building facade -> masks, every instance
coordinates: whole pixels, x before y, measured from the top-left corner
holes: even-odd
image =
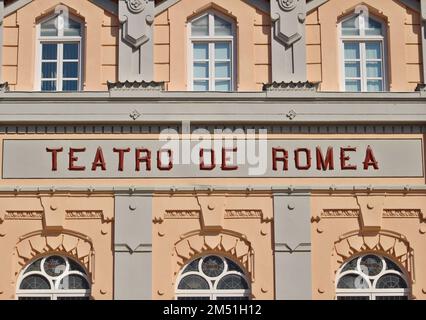
[[[382,300],[426,299],[426,187],[425,178],[426,64],[426,0],[37,0],[1,0],[0,5],[0,80],[0,168],[0,299],[278,299],[337,299]]]

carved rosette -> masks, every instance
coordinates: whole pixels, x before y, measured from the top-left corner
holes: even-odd
[[[143,11],[148,3],[148,0],[125,0],[128,8],[130,12],[135,13],[139,13]]]
[[[291,11],[297,6],[297,2],[300,0],[277,0],[279,5],[282,10],[287,11]]]

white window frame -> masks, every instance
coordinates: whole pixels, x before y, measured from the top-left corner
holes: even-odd
[[[91,293],[90,289],[86,290],[84,289],[80,290],[68,289],[59,289],[59,286],[62,279],[72,274],[78,275],[84,278],[90,286],[91,282],[86,274],[75,270],[71,271],[69,261],[68,259],[73,260],[73,262],[80,265],[84,269],[79,262],[72,258],[62,255],[53,253],[48,255],[34,259],[29,263],[26,266],[21,272],[18,278],[15,297],[18,301],[19,298],[42,297],[47,297],[51,300],[56,300],[62,297],[90,297]],[[45,260],[52,256],[58,256],[64,259],[66,263],[66,271],[58,277],[52,277],[45,272],[43,265]],[[47,279],[51,287],[51,289],[42,290],[20,289],[22,281],[27,277],[33,275],[39,275]],[[33,271],[26,273],[25,272],[31,265],[39,259],[42,259],[40,265],[41,271]]]
[[[336,280],[336,300],[338,297],[359,296],[365,296],[369,298],[369,300],[375,300],[377,296],[406,296],[409,300],[411,290],[409,286],[409,282],[405,274],[401,272],[394,270],[386,270],[383,268],[380,273],[374,276],[368,276],[363,273],[356,270],[349,270],[341,272],[347,264],[354,259],[358,259],[357,264],[357,268],[359,268],[362,257],[369,255],[374,255],[378,257],[382,260],[383,267],[386,263],[383,255],[372,252],[367,252],[360,255],[351,257],[344,263],[337,274]],[[343,289],[337,288],[337,286],[341,278],[349,274],[356,274],[362,277],[367,281],[369,288],[363,289]],[[383,276],[388,274],[395,274],[401,277],[407,284],[408,288],[384,289],[380,289],[376,288],[377,281]],[[397,264],[392,258],[386,257],[388,259]],[[372,281],[373,280],[372,284],[368,279],[369,277]],[[400,267],[402,271],[404,269]]]
[[[36,43],[36,54],[34,90],[37,91],[42,91],[41,85],[43,80],[56,80],[56,91],[51,92],[59,92],[63,91],[63,81],[69,78],[63,78],[63,65],[64,61],[63,56],[63,50],[64,44],[71,43],[79,43],[78,57],[78,61],[74,59],[67,60],[66,62],[78,62],[78,80],[77,91],[81,91],[83,86],[83,54],[82,56],[84,40],[84,21],[77,17],[73,16],[68,17],[80,24],[81,36],[64,36],[64,29],[60,27],[58,29],[58,36],[41,36],[41,25],[45,22],[57,18],[59,27],[64,25],[64,16],[62,12],[61,13],[48,16],[39,21],[36,27],[37,40]],[[57,60],[51,60],[57,62],[57,74],[56,78],[48,79],[41,79],[42,71],[42,45],[48,43],[57,44]],[[75,78],[70,78],[70,80],[75,80]]]
[[[228,92],[236,91],[236,64],[235,53],[236,51],[235,46],[236,42],[235,39],[236,35],[235,28],[235,22],[229,17],[214,10],[209,10],[195,17],[189,21],[187,30],[188,34],[188,71],[188,86],[189,91],[194,91],[194,87],[193,66],[194,62],[193,45],[195,43],[208,43],[209,53],[209,77],[204,80],[209,80],[209,87],[208,91],[215,91],[215,80],[227,80],[229,79],[218,78],[214,77],[215,67],[215,55],[214,44],[218,42],[229,42],[231,50],[230,55],[230,66],[231,70],[230,73],[231,77],[230,82],[230,91]],[[209,18],[209,36],[192,36],[192,22],[197,20],[207,15]],[[214,36],[214,17],[215,15],[231,24],[231,36]]]
[[[245,274],[237,271],[230,271],[226,269],[228,264],[224,256],[213,253],[210,254],[206,254],[200,257],[193,259],[183,266],[181,271],[176,281],[175,298],[177,301],[179,298],[192,297],[207,297],[211,300],[217,300],[218,297],[246,297],[249,299],[251,298],[251,294],[250,283],[248,279]],[[215,256],[221,258],[224,264],[225,268],[223,273],[218,276],[213,278],[207,276],[202,272],[192,271],[183,273],[188,265],[193,261],[199,259],[198,266],[199,270],[201,270],[201,266],[204,258],[209,256]],[[242,277],[246,282],[249,288],[247,289],[228,290],[226,289],[217,289],[217,287],[219,280],[226,276],[234,274]],[[210,288],[203,290],[177,289],[181,280],[185,277],[191,275],[196,275],[202,277],[209,284]],[[232,258],[225,257],[238,265]],[[241,266],[239,267],[244,270]],[[211,282],[214,281],[214,284]]]
[[[367,63],[365,44],[368,42],[379,42],[381,47],[382,58],[381,60],[382,78],[372,79],[374,78],[368,78],[374,80],[382,80],[383,84],[382,91],[377,92],[384,92],[388,91],[387,70],[387,45],[386,47],[387,31],[386,24],[380,19],[374,16],[362,14],[352,14],[341,20],[338,26],[339,37],[340,75],[341,81],[340,90],[346,92],[354,92],[352,91],[346,91],[345,63],[344,44],[346,42],[351,43],[356,43],[360,44],[360,78],[355,80],[361,80],[361,92],[367,92],[367,79],[366,61]],[[358,17],[360,35],[343,35],[342,23],[354,17]],[[382,35],[365,35],[365,28],[368,22],[367,18],[371,18],[375,21],[381,24],[382,31]],[[370,62],[373,59],[369,59]]]

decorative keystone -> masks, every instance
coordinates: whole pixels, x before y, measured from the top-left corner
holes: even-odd
[[[197,200],[201,210],[201,214],[200,216],[202,229],[209,231],[219,231],[223,229],[224,218],[226,203],[226,197],[222,196],[216,196],[212,195],[210,196],[197,196]]]
[[[360,217],[360,229],[365,232],[379,232],[382,226],[383,209],[385,198],[384,196],[357,196],[356,198],[361,212]]]

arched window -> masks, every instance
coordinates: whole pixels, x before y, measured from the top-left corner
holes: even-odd
[[[386,68],[385,53],[385,27],[383,23],[363,13],[359,15],[353,15],[340,23],[343,64],[343,82],[345,91],[358,92],[377,92],[386,90],[386,79],[385,74]]]
[[[241,267],[231,260],[224,257],[214,255],[211,255],[196,259],[186,265],[178,278],[177,285],[176,296],[178,300],[248,300],[250,297],[250,290],[247,279]]]
[[[76,91],[81,90],[82,78],[81,80],[82,34],[82,23],[75,18],[70,17],[63,12],[59,14],[41,21],[38,26],[38,56],[36,78],[37,90],[46,91]]]
[[[234,24],[225,17],[214,12],[207,12],[191,21],[189,25],[190,39],[190,57],[189,88],[193,91],[233,91],[235,86],[234,65],[235,65],[234,50]]]
[[[336,294],[338,300],[407,300],[409,296],[409,289],[405,275],[399,266],[389,258],[373,254],[367,254],[352,259],[345,263],[340,270],[337,276],[336,283],[337,283]]]
[[[16,295],[19,300],[88,300],[90,297],[90,286],[87,274],[83,267],[77,262],[67,257],[55,255],[51,255],[39,259],[26,266],[21,273],[18,279],[17,290]]]

